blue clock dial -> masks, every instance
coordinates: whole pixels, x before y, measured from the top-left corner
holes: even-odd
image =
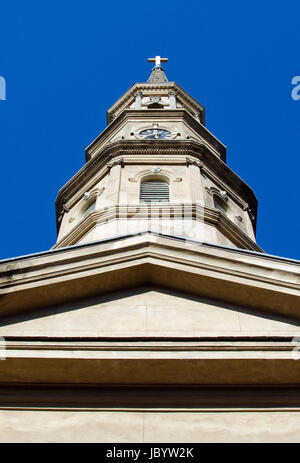
[[[169,131],[161,129],[147,129],[149,130],[144,130],[140,132],[140,135],[147,139],[157,139],[170,138],[171,134]]]

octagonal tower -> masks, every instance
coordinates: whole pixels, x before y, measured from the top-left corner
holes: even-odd
[[[149,231],[232,247],[261,251],[255,240],[257,201],[252,189],[236,175],[226,164],[226,147],[205,128],[205,109],[175,82],[169,82],[162,67],[160,57],[155,58],[156,63],[147,82],[135,84],[107,110],[107,128],[86,148],[86,165],[59,191],[56,203],[58,236],[55,248],[131,235]]]

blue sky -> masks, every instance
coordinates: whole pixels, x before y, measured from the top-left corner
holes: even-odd
[[[259,201],[257,233],[257,241],[267,253],[300,259],[299,230],[299,202],[300,102],[292,99],[292,78],[300,74],[299,45],[300,2],[241,1],[203,1],[125,2],[102,2],[92,0],[12,1],[1,5],[0,56],[0,74],[7,82],[7,100],[0,103],[1,196],[2,200],[0,258],[11,257],[49,249],[56,242],[55,205],[56,192],[84,165],[84,149],[106,126],[106,109],[134,83],[146,81],[152,68],[146,59],[156,55],[167,56],[170,62],[164,68],[169,79],[177,82],[206,108],[206,126],[227,148],[227,164],[252,187]]]

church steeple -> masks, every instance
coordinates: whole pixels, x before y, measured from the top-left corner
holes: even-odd
[[[148,62],[155,62],[155,65],[147,82],[150,83],[163,83],[168,82],[168,80],[164,71],[161,65],[161,62],[168,62],[168,58],[162,58],[159,56],[154,57],[156,58],[148,58]]]
[[[157,56],[148,60],[156,63],[147,82],[136,83],[107,110],[108,127],[86,148],[86,164],[59,192],[56,203],[57,211],[58,238],[55,247],[59,247],[131,234],[152,231],[232,247],[261,250],[255,241],[255,232],[257,201],[252,191],[226,164],[226,148],[205,126],[204,107],[193,98],[174,81],[169,82],[161,66],[168,59]]]

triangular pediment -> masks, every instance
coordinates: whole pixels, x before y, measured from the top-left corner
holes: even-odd
[[[135,94],[139,91],[143,93],[146,99],[153,95],[159,95],[167,97],[170,90],[176,92],[178,99],[178,107],[184,108],[193,116],[197,114],[201,123],[204,125],[205,121],[205,108],[200,104],[180,86],[175,82],[159,82],[157,83],[136,83],[119,98],[107,111],[107,121],[109,123],[119,115],[123,110],[132,108],[135,100]]]
[[[146,232],[144,233],[64,248],[40,254],[2,262],[0,273],[1,294],[0,299],[0,318],[27,313],[50,307],[61,307],[68,303],[73,311],[73,305],[94,297],[105,297],[118,291],[131,290],[143,286],[152,286],[166,290],[180,291],[193,297],[210,300],[216,300],[223,304],[254,311],[260,317],[267,313],[273,316],[300,320],[299,305],[299,262],[233,248],[229,248],[192,241],[182,238]],[[166,315],[166,319],[173,319],[172,315]]]
[[[300,334],[300,321],[286,317],[275,316],[267,313],[263,313],[211,299],[189,295],[179,291],[144,286],[137,288],[115,292],[104,296],[100,296],[51,307],[29,313],[2,318],[0,322],[0,336],[70,337],[125,338],[129,337],[140,338],[151,338],[155,337],[164,338],[240,337],[267,336],[295,336]]]

